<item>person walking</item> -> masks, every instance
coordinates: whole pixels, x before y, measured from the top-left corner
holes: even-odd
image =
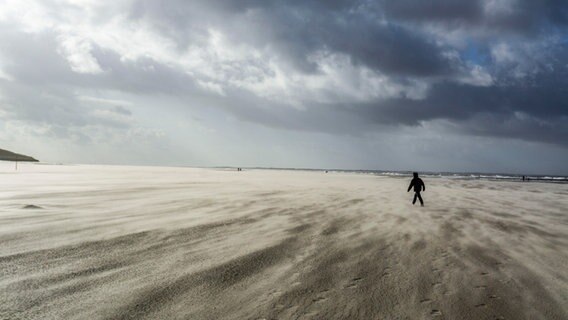
[[[414,171],[413,175],[413,179],[411,181],[407,191],[408,193],[413,187],[415,193],[413,201],[413,206],[416,202],[417,198],[419,199],[421,206],[424,206],[424,203],[420,193],[422,192],[420,191],[425,191],[425,185],[423,181],[418,177],[418,173]]]

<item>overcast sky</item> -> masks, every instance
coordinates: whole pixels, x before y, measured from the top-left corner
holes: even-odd
[[[112,0],[0,0],[0,147],[51,162],[213,166],[260,166],[437,171],[468,171],[559,174],[568,174],[568,2],[564,0],[434,0],[430,1],[284,0]]]

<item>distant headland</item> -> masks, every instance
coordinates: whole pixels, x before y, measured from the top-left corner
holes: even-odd
[[[20,154],[15,153],[7,150],[1,149],[0,150],[0,160],[7,161],[12,161],[33,162],[38,162],[38,160],[32,157]]]

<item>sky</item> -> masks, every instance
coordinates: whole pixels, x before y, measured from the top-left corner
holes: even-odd
[[[189,166],[243,166],[439,171],[457,171],[568,175],[568,3],[564,0],[433,0],[429,1],[389,0],[167,0],[0,0],[0,148],[27,154],[46,162]]]

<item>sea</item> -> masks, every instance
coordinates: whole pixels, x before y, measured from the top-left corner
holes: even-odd
[[[465,172],[419,172],[420,177],[429,178],[441,178],[465,180],[481,180],[504,181],[546,182],[553,183],[568,183],[568,176],[555,175],[519,174],[495,173]],[[398,171],[376,170],[361,170],[339,169],[323,169],[301,168],[277,168],[256,167],[252,168],[244,168],[242,169],[267,170],[282,170],[305,171],[317,171],[325,173],[351,173],[393,177],[408,178],[413,176],[413,171]]]

